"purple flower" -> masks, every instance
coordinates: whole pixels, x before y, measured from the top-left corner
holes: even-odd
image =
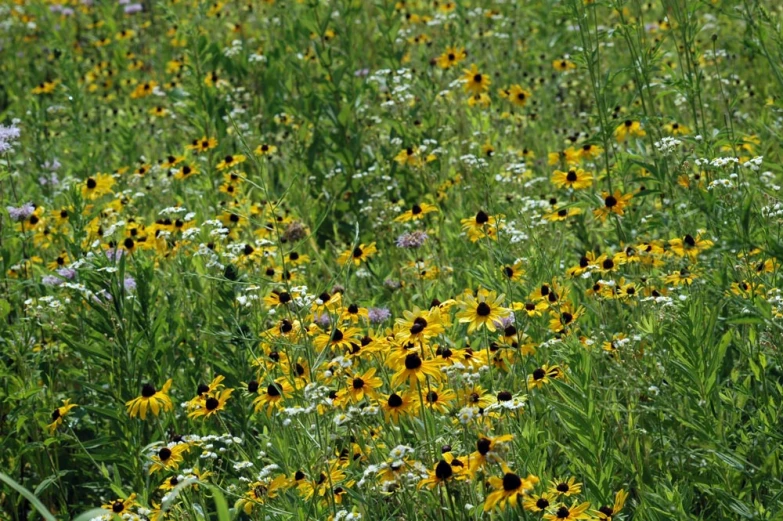
[[[57,274],[65,279],[70,280],[74,279],[76,275],[77,271],[71,268],[61,268],[57,270]]]
[[[109,248],[111,249],[107,249],[105,253],[108,259],[113,261],[116,262],[120,260],[125,252],[126,251],[121,249],[117,249]]]
[[[510,314],[494,322],[497,327],[504,329],[510,326],[515,324],[515,317],[513,313],[508,313]]]
[[[110,293],[106,289],[101,289],[93,295],[93,301],[98,304],[110,303],[113,299]]]
[[[396,241],[396,245],[401,248],[414,249],[421,247],[429,238],[426,232],[417,230],[412,232],[407,232],[399,236]]]
[[[319,325],[323,327],[329,326],[331,322],[331,318],[328,313],[324,313],[319,315],[315,315],[313,320]]]
[[[388,278],[384,280],[384,286],[392,290],[397,290],[399,289],[403,286],[400,282],[393,279]]]
[[[135,290],[136,288],[136,283],[135,279],[131,276],[127,275],[124,280],[124,287],[126,291],[130,292]]]
[[[42,278],[42,284],[46,286],[59,286],[65,282],[62,278],[52,275],[47,275]]]
[[[143,8],[142,4],[138,3],[134,3],[125,6],[124,11],[125,14],[133,14],[138,12],[142,12]]]
[[[368,316],[371,322],[375,324],[381,323],[391,318],[391,312],[386,308],[369,308],[368,311]]]
[[[362,68],[364,69],[359,69],[354,72],[356,73],[354,73],[356,77],[366,77],[369,73],[370,72],[368,68]]]
[[[14,207],[8,206],[6,208],[10,216],[13,221],[21,221],[26,219],[32,215],[35,210],[35,206],[30,202],[28,202],[17,208],[18,207]]]

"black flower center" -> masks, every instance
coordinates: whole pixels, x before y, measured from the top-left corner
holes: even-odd
[[[603,261],[602,265],[605,270],[610,270],[614,267],[614,263],[612,259],[607,258]]]
[[[561,519],[566,519],[570,516],[570,512],[568,508],[564,506],[561,506],[556,512],[556,518]]]
[[[430,403],[435,403],[437,402],[439,397],[437,393],[434,391],[429,391],[426,396],[427,401]]]
[[[120,501],[117,501],[112,504],[112,510],[113,512],[118,514],[122,512],[125,508],[124,502]]]
[[[605,199],[605,205],[607,208],[611,208],[615,207],[618,203],[617,199],[612,195],[608,195]]]
[[[352,254],[354,258],[358,258],[362,257],[363,253],[363,251],[360,247],[356,247],[353,251]]]
[[[155,395],[157,391],[153,385],[149,383],[146,383],[142,388],[141,395],[145,398],[149,398]]]
[[[502,391],[498,393],[497,397],[498,401],[499,401],[503,402],[512,400],[512,393],[508,391]]]
[[[490,452],[491,444],[491,440],[484,438],[480,438],[477,443],[477,450],[481,455],[485,455]]]
[[[444,460],[440,460],[436,466],[435,471],[435,475],[437,479],[442,480],[447,480],[453,476],[453,471],[452,467],[448,462]]]
[[[477,307],[476,312],[478,316],[480,316],[485,317],[490,315],[491,314],[491,310],[490,306],[486,303],[484,302],[480,302]]]
[[[473,81],[476,83],[481,83],[483,78],[481,74],[475,74],[473,78]]]
[[[208,392],[210,389],[208,385],[202,383],[198,385],[197,389],[197,393],[199,396],[203,394]]]
[[[59,408],[57,408],[52,412],[51,417],[52,421],[54,421],[58,420],[61,416],[61,414]]]
[[[512,336],[516,334],[517,330],[515,326],[513,325],[508,325],[504,330],[504,336]]]
[[[422,209],[418,204],[414,204],[411,209],[412,214],[415,215],[421,214],[423,210]]]
[[[168,448],[164,447],[159,450],[158,455],[159,459],[164,462],[165,462],[170,459],[172,455],[172,451]]]
[[[612,516],[614,510],[610,507],[605,505],[601,507],[597,510],[606,516]]]
[[[338,329],[335,329],[331,336],[331,341],[334,342],[339,342],[343,340],[344,336],[342,332]]]
[[[394,393],[389,396],[389,397],[387,401],[388,406],[394,408],[395,408],[399,407],[403,405],[403,401],[401,397],[395,393]]]
[[[685,236],[683,241],[687,246],[692,247],[696,246],[696,242],[694,238],[689,234]]]
[[[281,395],[280,391],[275,384],[269,384],[267,388],[267,392],[268,396],[273,397],[278,397]]]
[[[481,225],[485,224],[489,222],[489,217],[487,213],[482,210],[476,214],[475,220],[477,224]]]
[[[257,381],[253,380],[248,383],[247,388],[248,392],[252,393],[256,393],[259,387],[259,383]]]
[[[355,390],[359,390],[363,388],[365,384],[364,380],[361,378],[353,378],[352,385]]]
[[[569,170],[566,176],[567,181],[572,183],[577,181],[578,177],[576,171],[572,170]]]
[[[205,405],[207,410],[210,411],[214,411],[219,406],[219,402],[216,398],[212,397],[211,397],[206,400],[206,401]]]
[[[417,353],[411,353],[406,356],[405,361],[405,365],[406,369],[411,370],[419,369],[422,365],[422,361],[420,357]]]
[[[550,504],[548,500],[544,498],[540,498],[536,501],[536,505],[539,509],[543,510],[549,507]]]
[[[503,487],[505,491],[510,492],[518,489],[521,487],[522,483],[521,479],[516,474],[508,472],[503,477]]]
[[[537,369],[533,371],[532,375],[533,375],[534,380],[540,380],[544,378],[546,374],[545,370],[542,368],[537,368]]]
[[[568,492],[570,489],[568,483],[563,482],[558,484],[557,485],[556,490],[559,492],[564,493]]]

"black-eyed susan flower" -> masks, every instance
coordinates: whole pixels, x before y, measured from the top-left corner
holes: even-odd
[[[254,151],[255,154],[261,157],[269,156],[273,155],[278,151],[278,147],[272,144],[260,144]]]
[[[384,413],[385,419],[391,419],[394,423],[398,423],[401,416],[405,416],[411,414],[416,414],[415,403],[408,392],[392,392],[386,399],[382,401],[381,407]]]
[[[89,177],[82,182],[81,191],[83,197],[89,200],[93,200],[112,192],[112,188],[115,183],[114,177],[108,174],[96,174],[96,175]]]
[[[589,519],[592,517],[586,512],[590,507],[590,502],[584,502],[578,505],[575,501],[570,507],[565,504],[556,505],[544,514],[543,519],[550,521],[573,521],[583,519]]]
[[[551,179],[553,184],[559,188],[568,188],[577,190],[592,187],[593,177],[591,174],[578,167],[570,167],[567,171],[555,170]]]
[[[375,398],[379,395],[377,391],[383,384],[382,380],[375,376],[377,369],[373,367],[368,369],[363,373],[348,376],[345,388],[342,392],[338,393],[338,401],[345,402],[349,399],[354,403],[361,401],[366,396],[371,398]]]
[[[406,382],[413,386],[416,382],[420,382],[424,380],[428,377],[435,381],[439,381],[442,374],[440,370],[442,363],[440,359],[423,359],[419,353],[414,351],[409,353],[403,358],[397,358],[397,362],[393,368],[396,372],[392,379],[392,386],[397,386]]]
[[[136,500],[137,495],[134,492],[125,499],[120,498],[112,502],[102,505],[101,508],[110,512],[118,516],[123,516],[123,514],[129,514],[133,508],[139,506]]]
[[[496,324],[504,317],[508,315],[509,310],[502,306],[505,295],[499,295],[493,291],[489,292],[479,291],[477,298],[469,294],[464,296],[459,303],[462,309],[457,315],[459,322],[468,324],[468,335],[479,328],[484,327],[493,333],[497,328]]]
[[[562,496],[566,497],[579,494],[582,489],[581,483],[577,483],[575,478],[572,476],[567,479],[554,479],[550,481],[548,491],[551,494],[558,496]]]
[[[65,399],[62,405],[53,410],[51,414],[51,423],[47,424],[47,429],[52,436],[55,432],[63,423],[64,417],[74,408],[79,406],[70,402],[70,399]]]
[[[615,138],[619,143],[623,143],[628,137],[642,137],[646,136],[646,133],[639,121],[631,120],[630,119],[623,122],[623,123],[615,128],[614,133]]]
[[[547,510],[553,504],[556,499],[556,495],[551,494],[547,492],[544,492],[539,495],[535,494],[528,495],[524,498],[523,505],[524,509],[531,512],[542,512]]]
[[[234,389],[228,388],[202,395],[196,406],[188,415],[188,417],[193,418],[203,417],[207,418],[218,413],[220,411],[225,409],[226,404]]]
[[[671,253],[680,257],[688,256],[694,262],[700,253],[712,247],[714,244],[712,240],[702,238],[701,234],[697,234],[695,237],[691,234],[687,234],[681,238],[676,238],[669,240],[669,250]]]
[[[597,509],[595,515],[602,520],[611,521],[616,518],[614,517],[623,509],[628,493],[621,489],[615,495],[614,503],[610,505],[604,505]]]
[[[507,506],[516,507],[520,498],[532,490],[539,480],[537,477],[531,474],[524,478],[513,472],[505,465],[502,466],[504,473],[502,477],[497,477],[493,476],[488,479],[489,484],[494,490],[487,495],[484,506],[484,512],[488,512],[497,507],[503,509]]]
[[[528,375],[527,384],[529,389],[534,389],[550,383],[551,379],[560,378],[562,377],[562,371],[559,366],[555,365],[551,366],[544,364]]]
[[[227,155],[216,165],[216,169],[220,171],[229,169],[234,167],[246,161],[246,157],[240,153],[235,155]]]
[[[265,387],[259,386],[257,389],[258,396],[253,401],[255,412],[262,412],[265,408],[267,416],[271,415],[272,411],[276,409],[280,409],[284,400],[293,393],[294,389],[290,383],[285,379],[280,379],[280,381],[270,383]]]
[[[150,474],[164,470],[176,470],[183,461],[183,454],[189,450],[189,444],[181,443],[162,447],[152,456],[152,464],[149,471]]]
[[[437,65],[443,69],[448,69],[464,60],[468,56],[464,49],[454,46],[449,46],[437,59]]]
[[[159,392],[150,382],[142,386],[141,395],[127,402],[126,403],[127,411],[131,418],[135,418],[136,416],[140,416],[142,420],[146,419],[148,409],[154,416],[158,416],[161,411],[172,411],[173,405],[168,395],[168,392],[174,380],[168,379]]]
[[[426,214],[439,211],[436,206],[426,203],[413,204],[410,209],[407,210],[395,218],[395,222],[405,222],[422,219]]]
[[[465,91],[475,95],[480,94],[487,90],[488,90],[491,80],[488,75],[480,73],[476,65],[475,64],[471,64],[470,68],[463,71],[462,82],[463,80],[463,87]]]
[[[371,257],[377,253],[376,243],[374,242],[368,244],[363,243],[350,250],[346,250],[339,256],[337,260],[340,265],[344,265],[352,262],[355,266],[359,266],[363,262],[368,261]]]
[[[507,434],[494,437],[480,436],[476,443],[476,449],[468,458],[471,470],[475,471],[486,466],[489,463],[503,463],[502,456],[507,444],[513,439],[513,435]]]
[[[622,194],[619,190],[615,190],[612,194],[606,191],[602,192],[602,198],[604,205],[601,207],[593,210],[593,214],[603,222],[610,214],[614,214],[620,216],[624,215],[625,208],[629,205],[630,201],[633,197],[632,193]]]

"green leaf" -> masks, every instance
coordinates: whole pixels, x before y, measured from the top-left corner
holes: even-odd
[[[57,521],[55,517],[54,517],[34,494],[11,478],[0,471],[0,481],[2,481],[11,487],[28,500],[33,507],[40,513],[42,517],[48,521]]]

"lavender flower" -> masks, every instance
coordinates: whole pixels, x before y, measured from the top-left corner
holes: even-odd
[[[14,120],[11,126],[7,127],[3,125],[0,125],[0,155],[10,151],[14,143],[19,140],[21,133],[20,129],[16,125],[18,120]]]
[[[503,329],[515,324],[515,317],[513,313],[509,313],[507,316],[503,317],[498,320],[494,322],[496,327]]]
[[[43,285],[48,286],[55,286],[53,287],[59,286],[65,282],[62,278],[52,275],[48,275],[43,277],[41,281]]]
[[[67,280],[72,280],[75,278],[76,274],[76,270],[75,270],[71,268],[61,268],[57,270],[57,274]]]
[[[35,206],[30,202],[28,202],[19,207],[15,207],[7,206],[6,208],[9,214],[10,218],[14,221],[21,221],[26,219],[32,215],[35,210]]]
[[[314,317],[314,322],[323,327],[329,326],[331,322],[331,318],[328,313],[322,313],[324,314],[316,315]]]
[[[368,311],[368,316],[372,324],[378,324],[383,322],[391,318],[391,312],[386,308],[369,308]]]
[[[124,280],[124,287],[126,291],[131,292],[131,291],[135,291],[136,287],[136,282],[133,276],[127,275]]]
[[[124,11],[125,14],[133,14],[138,12],[142,12],[143,8],[142,4],[138,3],[134,3],[125,6]]]
[[[429,238],[426,232],[417,230],[412,232],[407,232],[401,235],[397,238],[396,245],[401,248],[414,249],[421,247]]]

